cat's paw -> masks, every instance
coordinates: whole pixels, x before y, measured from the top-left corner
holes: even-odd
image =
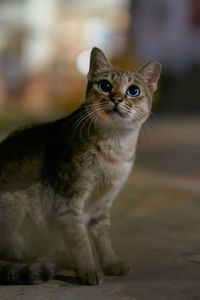
[[[106,275],[115,276],[120,276],[125,275],[129,273],[130,273],[131,268],[130,267],[128,263],[123,261],[119,261],[114,263],[109,264],[104,268],[104,272]]]
[[[76,273],[76,277],[79,283],[83,285],[97,285],[103,282],[103,273],[99,271],[97,271],[93,269],[89,270],[84,270],[86,271],[81,270],[77,270]]]

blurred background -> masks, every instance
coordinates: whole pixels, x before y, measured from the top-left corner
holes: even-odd
[[[200,0],[176,0],[172,1],[164,0],[100,0],[71,1],[63,0],[0,0],[0,115],[7,113],[14,117],[21,114],[39,116],[59,112],[64,112],[76,106],[84,97],[89,56],[92,47],[97,46],[103,49],[110,59],[116,64],[122,67],[133,69],[148,60],[157,59],[163,66],[163,72],[158,93],[154,105],[154,111],[171,114],[188,114],[200,112],[199,89],[200,67]]]
[[[133,275],[134,279],[165,280],[196,280],[199,289],[200,237],[200,187],[199,183],[200,175],[200,12],[200,0],[83,0],[0,0],[0,136],[4,137],[8,131],[24,123],[58,118],[75,108],[84,98],[90,51],[95,46],[100,47],[115,65],[132,70],[152,59],[159,61],[163,66],[163,71],[155,97],[151,116],[143,128],[140,137],[135,169],[125,189],[115,202],[112,211],[113,237],[118,253],[131,262],[134,271]],[[167,291],[164,296],[145,298],[148,299],[164,299]],[[183,291],[189,281],[181,283]],[[166,288],[171,293],[170,283]],[[196,293],[194,287],[190,293]]]

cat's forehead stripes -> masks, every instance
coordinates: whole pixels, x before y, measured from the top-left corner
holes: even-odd
[[[129,71],[117,70],[112,70],[114,71],[110,71],[107,75],[108,75],[108,79],[111,79],[112,81],[117,80],[122,80],[120,81],[127,80],[128,80],[128,82],[132,81],[134,78],[134,73]]]
[[[106,79],[112,82],[116,82],[124,84],[144,84],[144,83],[141,77],[138,73],[130,72],[132,71],[123,70],[119,70],[113,69],[115,70],[112,70],[103,74],[100,75],[97,80]]]

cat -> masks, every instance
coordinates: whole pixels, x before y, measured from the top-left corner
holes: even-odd
[[[129,265],[125,262],[118,260],[112,247],[109,231],[109,211],[114,199],[125,183],[133,167],[138,136],[141,126],[150,114],[153,93],[156,89],[162,66],[157,61],[151,61],[135,72],[114,68],[103,52],[95,46],[91,53],[85,101],[73,112],[66,117],[55,121],[26,128],[10,134],[0,145],[0,284],[35,284],[43,282],[55,276],[61,268],[67,264],[75,271],[76,278],[80,284],[96,285],[103,281],[103,272],[107,275],[123,275],[129,272]],[[93,251],[97,251],[101,268],[96,266]],[[94,240],[95,250],[91,246],[91,238]]]

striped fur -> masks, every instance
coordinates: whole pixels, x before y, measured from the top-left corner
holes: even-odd
[[[48,262],[44,263],[29,263],[31,264],[23,263],[13,263],[4,261],[0,261],[0,284],[6,285],[29,284],[27,285],[34,284],[38,284],[46,281],[52,278],[55,276],[57,269],[56,265],[53,263]]]
[[[0,144],[0,284],[34,284],[43,282],[53,277],[58,271],[60,267],[67,267],[73,269],[80,284],[87,284],[94,285],[103,281],[102,271],[108,275],[125,275],[129,270],[128,264],[118,260],[113,249],[109,233],[109,210],[114,200],[126,181],[133,167],[138,136],[142,125],[149,115],[151,106],[153,93],[156,88],[160,72],[160,65],[153,61],[137,72],[114,69],[101,50],[94,48],[91,54],[90,67],[85,102],[68,116],[62,119],[52,122],[19,130],[11,135]],[[112,86],[112,90],[108,94],[99,90],[98,82],[103,79],[109,80]],[[127,88],[134,84],[140,88],[140,95],[134,99],[128,96],[126,92]],[[97,251],[102,270],[97,267],[92,250]],[[96,250],[92,249],[88,235],[89,230],[96,246]],[[115,111],[114,97],[120,100]]]

